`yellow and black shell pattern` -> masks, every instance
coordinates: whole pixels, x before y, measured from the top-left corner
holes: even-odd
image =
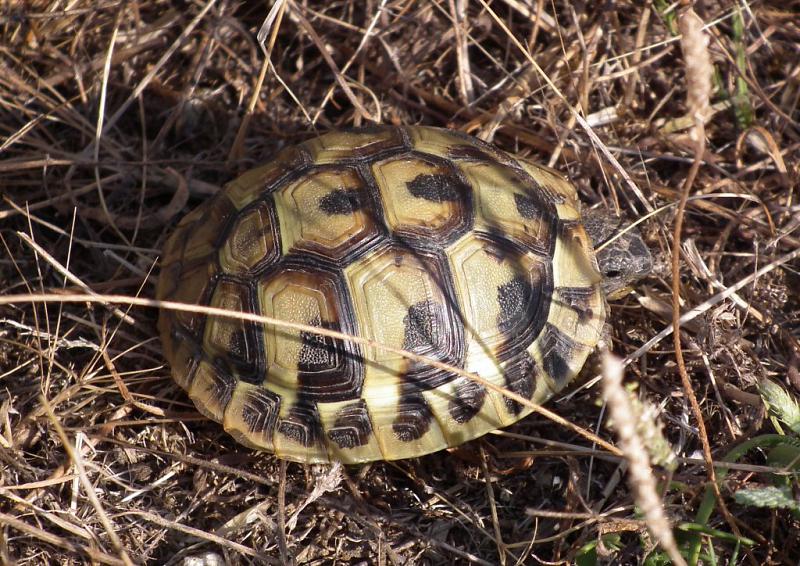
[[[515,157],[462,133],[429,127],[378,127],[347,132],[333,132],[282,151],[270,162],[239,176],[209,201],[183,218],[167,242],[157,292],[159,299],[252,313],[349,334],[445,362],[541,404],[576,375],[600,337],[607,310],[592,246],[580,220],[580,207],[574,187],[552,170]],[[283,327],[162,308],[158,327],[173,375],[203,414],[220,423],[235,439],[248,446],[273,452],[280,458],[309,463],[339,461],[348,464],[415,457],[457,445],[523,418],[530,409],[470,379],[373,347]]]

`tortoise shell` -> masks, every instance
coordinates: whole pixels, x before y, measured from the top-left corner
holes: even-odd
[[[183,218],[167,242],[156,296],[160,299],[258,314],[358,336],[459,367],[540,404],[574,378],[601,335],[607,311],[592,245],[582,225],[576,190],[556,172],[506,153],[465,134],[429,127],[385,127],[330,133],[280,152],[273,160],[238,177],[213,198]],[[283,327],[162,308],[158,326],[172,374],[203,414],[218,422],[241,443],[293,461],[354,463],[415,457],[457,445],[519,420],[532,410],[472,380],[377,348]]]

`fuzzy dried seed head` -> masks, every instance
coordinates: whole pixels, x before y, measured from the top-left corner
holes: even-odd
[[[681,33],[681,46],[683,51],[686,68],[687,94],[687,102],[689,113],[694,119],[697,124],[703,124],[710,115],[710,99],[712,92],[712,84],[713,68],[708,49],[708,35],[703,31],[704,22],[691,8],[681,13],[679,20],[679,29]]]

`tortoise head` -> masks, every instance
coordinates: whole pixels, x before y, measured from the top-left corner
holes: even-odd
[[[600,271],[603,276],[603,290],[609,298],[617,298],[625,294],[632,283],[648,275],[652,268],[652,257],[638,230],[632,229],[622,232],[623,219],[606,210],[585,210],[583,214],[584,227],[596,251],[596,257]]]

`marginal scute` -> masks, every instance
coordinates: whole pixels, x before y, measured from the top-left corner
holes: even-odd
[[[484,386],[466,377],[460,377],[454,384],[455,393],[449,403],[448,411],[450,416],[459,424],[464,424],[470,421],[481,411],[486,400],[486,390]]]
[[[181,260],[184,248],[188,234],[188,230],[184,229],[176,229],[167,239],[164,246],[161,259],[162,265],[162,269],[174,266]],[[175,280],[170,282],[175,285]]]
[[[231,400],[226,408],[223,421],[223,427],[239,441],[253,447],[261,447],[272,449],[275,429],[281,405],[281,397],[274,393],[260,386],[248,384],[239,384],[234,392]]]
[[[207,417],[218,422],[222,422],[225,410],[237,385],[236,379],[229,370],[220,363],[217,363],[204,359],[199,364],[189,386],[188,393],[198,409]]]
[[[566,204],[577,209],[579,208],[577,191],[573,185],[564,179],[562,175],[556,171],[548,167],[521,158],[517,158],[517,162],[522,168],[533,180],[542,194],[546,196],[558,205],[562,204]]]
[[[569,360],[576,366],[582,365],[586,356],[581,353],[585,348],[587,352],[596,345],[602,332],[606,314],[605,300],[601,288],[601,278],[594,257],[591,253],[591,243],[582,226],[574,222],[563,222],[559,232],[553,261],[557,268],[553,273],[554,295],[548,317],[548,323],[557,328],[575,342],[586,347],[572,354],[577,358]]]
[[[160,275],[157,282],[156,291],[156,296],[163,300],[171,300],[175,293],[181,281],[181,267],[180,263],[169,263],[162,267]]]
[[[503,373],[505,381],[505,387],[510,391],[526,399],[531,400],[535,389],[536,373],[536,363],[532,356],[526,351],[523,351],[506,363],[503,368]],[[517,401],[504,395],[503,401],[508,411],[514,415],[519,415],[524,411],[525,407]]]
[[[220,235],[235,212],[233,205],[223,192],[214,197],[213,201],[201,218],[190,227],[182,257],[183,263],[190,263],[202,260],[217,253]]]
[[[334,424],[327,432],[328,438],[340,449],[349,449],[368,444],[373,431],[368,410],[364,400],[359,400],[341,407],[337,412]]]
[[[405,443],[421,439],[430,429],[435,420],[431,409],[421,391],[409,386],[402,391],[397,407],[397,412],[392,427],[394,433],[397,439]]]
[[[206,304],[213,288],[216,277],[216,268],[214,263],[200,263],[183,267],[180,276],[180,283],[168,300],[193,305],[199,305]],[[199,331],[204,316],[196,311],[180,310],[174,312],[174,319],[181,326],[193,334]]]
[[[574,311],[577,315],[580,322],[585,323],[593,318],[595,314],[594,308],[596,308],[598,291],[595,287],[563,287],[555,289],[554,301]]]
[[[209,208],[215,206],[215,199],[210,198],[182,217],[178,222],[176,226],[176,234],[182,231],[198,221],[204,216]]]
[[[421,153],[449,159],[457,158],[465,154],[466,159],[474,159],[476,150],[484,154],[491,155],[496,162],[505,162],[509,161],[507,154],[498,150],[492,146],[484,143],[463,133],[435,128],[419,127],[406,127],[415,150]]]
[[[447,446],[447,438],[442,430],[438,420],[431,412],[431,407],[423,393],[406,384],[389,385],[385,384],[365,392],[364,399],[367,405],[373,427],[374,434],[383,458],[390,459],[408,458],[423,455]],[[404,440],[417,436],[417,440]]]
[[[577,343],[556,327],[547,323],[537,340],[539,354],[545,374],[551,381],[553,391],[560,391],[578,371],[573,365],[576,358],[581,359],[581,364],[590,351],[582,345]],[[579,355],[583,352],[584,356]]]
[[[602,278],[594,256],[591,242],[582,225],[577,222],[561,222],[556,232],[556,244],[554,252],[554,262],[558,268],[554,272],[554,287],[573,287],[590,286],[599,289]]]
[[[496,160],[498,153],[498,151],[476,146],[472,145],[456,145],[447,150],[447,157],[456,161],[460,160],[490,162]]]
[[[289,441],[289,443],[294,443],[304,448],[309,448],[319,443],[322,439],[322,428],[318,410],[315,404],[297,404],[291,408],[288,415],[280,419],[278,423],[277,430],[284,441]]]
[[[183,389],[188,389],[192,383],[197,365],[202,355],[199,350],[199,345],[183,330],[172,322],[170,318],[161,316],[165,320],[170,321],[170,326],[161,329],[162,340],[166,352],[171,352],[170,366],[173,378]]]

